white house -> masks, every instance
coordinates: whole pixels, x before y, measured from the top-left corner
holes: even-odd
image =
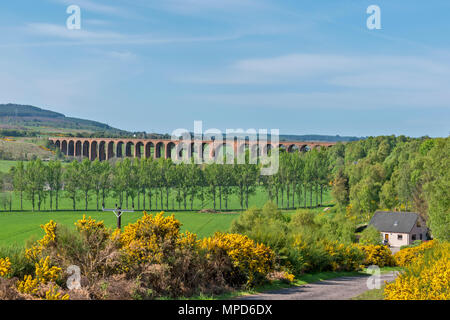
[[[377,211],[368,224],[374,226],[382,234],[383,240],[387,242],[390,246],[395,247],[412,244],[413,241],[418,240],[427,240],[427,236],[428,230],[424,220],[417,213],[407,212],[393,212]]]

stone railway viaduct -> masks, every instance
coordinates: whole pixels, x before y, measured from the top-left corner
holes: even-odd
[[[159,158],[163,155],[165,159],[172,157],[174,149],[178,151],[180,157],[183,148],[188,149],[190,157],[194,151],[194,143],[200,145],[200,141],[192,140],[190,149],[185,147],[185,142],[181,140],[147,139],[109,138],[102,138],[52,137],[48,139],[65,155],[76,157],[85,157],[91,160],[99,159],[100,161],[107,160],[114,158],[132,157]],[[221,143],[213,140],[202,140],[201,147],[202,159],[206,149],[209,149],[209,158],[213,159],[223,146],[233,147],[234,155],[238,155],[243,152],[247,148],[253,152],[258,152],[260,146],[264,147],[266,152],[273,148],[281,148],[291,152],[298,151],[302,152],[310,150],[314,148],[329,147],[336,143],[330,142],[302,142],[296,141],[292,142],[282,141],[278,143],[273,143],[269,141],[235,140],[230,146],[225,140]]]

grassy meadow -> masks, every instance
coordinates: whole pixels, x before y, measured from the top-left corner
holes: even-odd
[[[25,198],[23,203],[24,211],[20,211],[20,201],[18,195],[13,194],[12,212],[7,211],[4,207],[0,208],[0,246],[19,245],[25,245],[27,240],[40,238],[44,232],[39,226],[51,220],[74,229],[74,223],[85,214],[97,220],[103,220],[108,227],[114,228],[116,224],[116,216],[111,212],[96,211],[96,197],[91,197],[87,212],[84,208],[84,199],[78,199],[77,204],[77,211],[72,211],[72,201],[64,197],[59,200],[59,211],[50,211],[49,198],[45,199],[40,211],[31,212],[31,202]],[[146,208],[148,212],[153,213],[164,211],[168,214],[174,213],[175,217],[182,223],[182,231],[189,231],[197,234],[199,238],[207,237],[218,231],[226,231],[230,228],[232,220],[238,217],[239,200],[234,194],[229,203],[229,207],[234,209],[227,212],[217,213],[204,213],[198,212],[201,208],[201,201],[194,201],[194,211],[184,211],[182,206],[178,211],[178,205],[175,201],[176,194],[172,194],[169,200],[169,210],[162,210],[158,200],[158,209],[155,209],[155,203],[153,198],[152,211],[148,211],[148,198],[146,202]],[[261,187],[249,200],[251,207],[262,207],[268,200],[266,192]],[[124,213],[122,217],[122,226],[132,223],[142,216],[142,197],[140,203],[140,210],[137,209],[137,200],[135,200],[135,213]],[[330,194],[324,193],[324,206],[332,205]],[[109,197],[104,205],[109,208],[113,208],[116,200]],[[208,199],[204,203],[203,208],[212,208],[212,200]],[[318,213],[323,212],[324,208],[302,209],[303,210],[312,210]],[[296,210],[283,210],[289,214]],[[131,200],[128,205],[131,209]],[[220,205],[217,201],[217,210]]]
[[[52,220],[71,229],[75,229],[74,223],[83,217],[84,211],[75,212],[71,211],[61,211],[57,212],[24,212],[0,213],[0,247],[13,245],[20,246],[25,245],[28,240],[35,240],[41,238],[44,233],[40,226]],[[207,237],[213,234],[217,231],[227,231],[231,225],[232,220],[236,218],[238,214],[221,214],[207,213],[185,212],[178,212],[174,215],[182,224],[182,232],[187,230],[197,234],[199,238]],[[115,228],[117,219],[113,212],[99,212],[93,211],[86,214],[94,219],[104,221],[107,227]],[[122,216],[122,226],[129,224],[134,222],[142,216],[142,212],[135,212],[131,213],[124,213]]]

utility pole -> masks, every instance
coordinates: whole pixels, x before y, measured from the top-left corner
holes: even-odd
[[[123,210],[115,204],[115,209],[110,209],[104,208],[104,203],[102,203],[102,211],[105,211],[112,212],[116,215],[117,219],[117,229],[121,230],[121,217],[124,212],[134,212],[134,210],[127,210]],[[134,209],[134,207],[132,208]]]

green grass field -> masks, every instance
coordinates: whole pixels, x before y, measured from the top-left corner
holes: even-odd
[[[16,211],[11,212],[7,211],[0,211],[0,247],[14,245],[23,246],[29,240],[40,238],[44,234],[40,226],[51,220],[55,221],[70,228],[75,228],[73,224],[85,214],[97,220],[101,220],[105,222],[106,226],[113,228],[116,226],[116,216],[111,212],[99,212],[94,209],[96,205],[95,201],[91,201],[89,211],[80,210],[76,211],[70,210],[33,212],[29,211],[24,212]],[[230,228],[232,221],[240,215],[236,212],[224,213],[201,213],[194,211],[174,211],[175,218],[179,220],[182,224],[182,231],[189,231],[197,234],[199,238],[207,237],[213,234],[217,231],[226,231]],[[142,216],[142,210],[131,213],[125,213],[122,217],[122,226],[129,224],[134,222]],[[252,202],[253,206],[261,207],[267,200],[265,196],[261,193],[256,195],[258,202],[258,206]],[[68,208],[72,204],[65,199],[60,202],[60,207]],[[300,210],[311,210],[317,213],[323,212],[324,208],[302,209]],[[113,199],[109,199],[107,206],[112,207]],[[296,210],[284,210],[285,213],[292,214]],[[156,213],[162,211],[160,210],[151,210],[150,213]],[[17,199],[14,199],[14,206],[18,207]],[[171,214],[171,210],[164,210],[167,214]],[[30,205],[26,199],[25,206],[27,207]],[[81,208],[81,202],[78,207]],[[326,203],[330,204],[330,200]]]
[[[74,223],[83,216],[84,212],[63,211],[58,212],[26,212],[0,213],[0,247],[13,245],[20,246],[25,245],[28,240],[37,240],[44,234],[40,226],[52,220],[71,229],[75,229]],[[224,214],[206,213],[184,212],[178,212],[174,215],[182,224],[181,229],[183,232],[187,230],[197,234],[199,238],[207,237],[213,234],[217,231],[226,231],[230,228],[232,220],[236,218],[239,214]],[[104,221],[107,227],[115,228],[117,220],[113,212],[89,212],[86,216],[90,216],[94,219]],[[124,213],[122,217],[122,226],[129,224],[134,222],[142,216],[142,212],[136,212],[132,213]]]
[[[0,160],[0,172],[2,172],[7,173],[10,169],[12,167],[16,165],[18,161],[8,160]]]

